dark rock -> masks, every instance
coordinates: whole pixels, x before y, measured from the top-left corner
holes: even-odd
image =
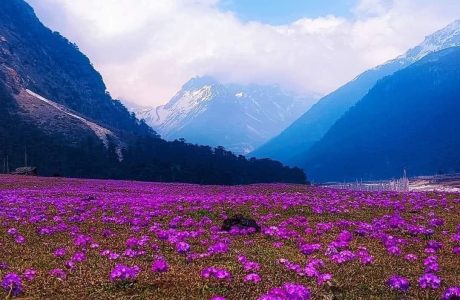
[[[253,228],[257,231],[255,232],[260,232],[261,228],[257,223],[255,220],[246,218],[242,215],[238,214],[231,218],[224,220],[223,224],[221,229],[224,231],[230,231],[232,227],[237,226],[237,227],[248,228]]]

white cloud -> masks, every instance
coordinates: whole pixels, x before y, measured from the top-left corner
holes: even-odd
[[[394,57],[422,41],[424,36],[448,24],[460,15],[460,0],[361,0],[353,10],[354,18],[350,19],[327,16],[311,19],[306,18],[281,26],[274,26],[257,22],[242,22],[232,14],[220,11],[217,6],[217,0],[29,0],[44,23],[77,43],[101,72],[112,95],[143,105],[156,105],[167,101],[191,77],[199,75],[213,75],[221,80],[243,83],[279,84],[286,88],[300,92],[327,93],[367,69]]]
[[[355,13],[361,16],[380,16],[387,13],[392,7],[392,0],[361,0],[355,8],[353,9]]]

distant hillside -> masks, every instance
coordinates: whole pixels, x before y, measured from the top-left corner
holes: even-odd
[[[308,105],[313,100],[300,97],[284,91],[275,86],[270,86],[223,84],[210,77],[201,77],[193,79],[186,83],[178,93],[165,105],[148,110],[140,110],[135,114],[144,120],[156,130],[164,139],[173,140],[183,138],[192,143],[214,146],[222,146],[229,150],[242,154],[247,154],[281,132],[307,109]]]
[[[365,72],[352,81],[348,83],[334,92],[324,97],[302,116],[278,136],[273,139],[250,154],[253,156],[263,158],[267,157],[278,160],[291,165],[298,165],[305,161],[306,153],[310,150],[312,146],[322,138],[341,116],[366,95],[373,86],[381,79],[399,70],[401,70],[431,53],[454,46],[460,46],[460,20],[451,24],[445,28],[427,37],[423,43],[412,49],[400,57],[385,64]]]
[[[285,168],[281,163],[266,160],[247,160],[224,150],[192,145],[181,142],[168,142],[161,140],[151,128],[131,114],[121,103],[110,96],[99,73],[94,69],[87,57],[81,53],[76,45],[71,43],[59,34],[48,29],[38,20],[30,6],[22,0],[0,0],[0,162],[9,162],[10,170],[24,165],[24,152],[28,153],[29,163],[37,167],[40,175],[54,176],[133,179],[155,181],[177,181],[210,184],[235,184],[269,182],[293,182],[302,183],[306,181],[304,173],[298,169]]]
[[[460,170],[460,94],[460,47],[454,47],[427,56],[415,64],[380,81],[357,105],[350,109],[308,153],[306,161],[302,166],[306,168],[313,181],[347,181],[359,179],[382,179],[400,176],[405,168],[411,176]]]

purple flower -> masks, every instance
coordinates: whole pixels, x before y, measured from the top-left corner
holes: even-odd
[[[120,255],[114,252],[110,252],[108,255],[109,259],[112,260],[117,260],[120,256]]]
[[[256,262],[249,261],[245,261],[244,263],[243,261],[243,266],[246,272],[256,271],[260,270],[260,264]]]
[[[324,274],[322,274],[317,277],[317,283],[318,285],[322,285],[327,282],[331,281],[333,276],[331,275],[333,274],[326,273]]]
[[[257,274],[256,273],[252,273],[247,275],[244,277],[244,282],[248,282],[259,283],[261,281],[261,277]]]
[[[65,265],[66,268],[72,270],[70,269],[74,269],[76,264],[74,261],[70,260],[66,262]]]
[[[65,271],[61,269],[57,268],[50,271],[49,274],[50,276],[62,281],[66,279],[67,275]]]
[[[430,256],[424,260],[425,272],[428,273],[435,273],[439,271],[439,265],[437,261],[437,257],[435,256]]]
[[[9,273],[3,278],[2,283],[2,287],[7,293],[11,293],[11,295],[16,296],[20,295],[23,291],[22,283],[21,279],[18,274],[14,273]]]
[[[112,231],[113,230],[108,229],[104,229],[102,232],[102,236],[105,238],[106,238],[110,237],[114,235]]]
[[[430,273],[426,273],[420,277],[418,281],[421,288],[425,289],[429,288],[433,289],[437,289],[439,288],[441,284],[441,280],[437,275]]]
[[[182,254],[184,254],[190,251],[190,245],[188,243],[184,242],[180,242],[176,244],[176,251]]]
[[[332,255],[331,258],[333,261],[339,264],[342,264],[350,261],[356,258],[355,254],[351,251],[347,250],[345,250],[338,253]]]
[[[418,256],[414,254],[407,254],[404,258],[409,261],[416,261],[418,258]]]
[[[216,278],[221,280],[230,279],[231,275],[232,274],[228,271],[223,269],[220,269],[215,272],[215,278]]]
[[[248,262],[248,260],[245,256],[241,255],[240,254],[237,258],[240,263],[245,264],[243,263]]]
[[[71,259],[72,261],[77,263],[80,262],[84,262],[82,261],[86,260],[86,256],[84,252],[78,252],[74,254]]]
[[[210,299],[213,300],[227,300],[225,297],[221,296],[214,296]]]
[[[360,249],[357,254],[361,263],[365,265],[369,265],[373,263],[374,259],[374,257],[369,253],[367,249]]]
[[[229,249],[228,245],[222,242],[220,242],[214,245],[208,248],[208,252],[214,254],[221,254],[226,253],[230,250]]]
[[[88,236],[80,234],[80,235],[77,236],[74,241],[75,246],[82,248],[83,248],[91,244],[92,242],[92,238]]]
[[[428,248],[434,249],[435,251],[440,250],[443,246],[444,245],[440,242],[434,240],[430,240],[428,243]]]
[[[442,300],[459,300],[460,298],[460,286],[455,286],[457,287],[451,287],[449,288],[443,293]]]
[[[130,267],[121,264],[117,264],[112,270],[110,274],[110,280],[112,281],[131,282],[135,281],[138,276],[140,272],[140,268],[138,266]]]
[[[129,248],[125,250],[123,254],[123,256],[131,258],[133,258],[137,256],[137,252],[134,250],[130,248]]]
[[[305,300],[310,298],[310,291],[302,285],[290,283],[287,283],[283,286],[289,299],[294,299]]]
[[[54,256],[59,258],[63,257],[67,254],[67,250],[64,248],[60,248],[54,251]]]
[[[312,277],[317,277],[319,274],[319,272],[316,268],[316,267],[309,265],[308,265],[300,272],[296,272],[300,275],[302,275],[302,273],[307,276],[311,278]]]
[[[387,281],[387,285],[392,289],[400,291],[405,292],[409,289],[410,284],[408,279],[397,275],[394,275]]]
[[[321,259],[314,259],[310,261],[307,265],[308,266],[315,268],[320,268],[324,267],[324,261]]]
[[[273,247],[278,249],[283,247],[285,245],[281,242],[274,242],[273,245]]]
[[[18,230],[15,228],[11,228],[10,229],[9,228],[7,232],[9,235],[16,236],[14,235],[18,234]]]
[[[23,272],[23,276],[26,280],[31,281],[35,278],[37,272],[33,269],[28,269]]]
[[[164,273],[168,271],[169,267],[168,262],[163,258],[158,257],[153,263],[152,266],[152,271],[156,273]]]
[[[293,300],[309,300],[311,296],[310,290],[302,285],[293,283],[285,283],[282,287],[278,288],[273,288],[266,294],[259,297],[259,300],[282,300],[286,299]]]
[[[201,275],[203,278],[208,279],[212,278],[220,280],[226,280],[231,278],[231,273],[228,271],[224,269],[220,269],[215,267],[209,267],[202,270]]]
[[[139,240],[135,237],[131,237],[127,239],[126,243],[125,243],[128,248],[136,249],[139,245]]]
[[[387,248],[387,250],[390,255],[394,255],[397,256],[401,255],[401,249],[397,246],[391,246]]]
[[[321,245],[319,244],[305,244],[300,247],[301,252],[305,255],[310,255],[320,250],[321,249]]]
[[[9,266],[8,264],[4,262],[0,262],[0,270],[6,270],[10,267]]]
[[[201,276],[206,279],[209,279],[212,275],[214,273],[214,269],[216,268],[213,267],[209,267],[204,269],[201,271]]]
[[[434,227],[438,227],[444,225],[444,220],[438,218],[434,218],[430,220],[429,219],[429,224]]]
[[[17,235],[15,238],[15,242],[18,244],[23,244],[25,243],[25,239],[24,236],[20,235]]]
[[[429,248],[425,248],[424,252],[428,254],[435,254],[437,251],[435,249],[431,248],[427,247]]]
[[[345,230],[341,232],[337,238],[337,241],[347,242],[351,242],[353,238],[353,235],[349,231]]]

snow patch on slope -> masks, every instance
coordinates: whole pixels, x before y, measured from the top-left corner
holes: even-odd
[[[196,77],[187,82],[177,94],[165,105],[147,110],[142,110],[135,112],[137,117],[144,120],[150,125],[165,139],[172,140],[183,138],[192,143],[203,144],[215,147],[220,146],[239,154],[247,154],[274,136],[278,134],[305,111],[314,100],[307,96],[302,97],[283,90],[276,86],[224,84],[210,77]]]
[[[446,27],[426,37],[423,43],[414,48],[410,49],[407,53],[399,57],[398,59],[407,60],[412,63],[418,61],[429,54],[452,47],[459,46],[460,44],[460,20],[457,20]]]
[[[409,50],[404,54],[383,64],[371,69],[372,70],[379,70],[393,64],[398,65],[400,70],[420,60],[428,55],[448,48],[460,46],[460,20],[457,20],[446,27],[426,37],[422,43],[415,47]],[[361,74],[352,80],[355,81],[363,75]]]
[[[116,153],[120,162],[123,160],[122,148],[122,144],[114,133],[107,129],[97,124],[87,120],[69,111],[67,108],[41,96],[41,95],[35,93],[28,89],[26,89],[26,92],[37,99],[42,101],[71,117],[77,119],[83,123],[93,131],[96,136],[100,139],[106,149],[108,149],[111,137],[116,143]]]
[[[166,134],[172,130],[176,130],[182,128],[185,120],[195,117],[205,111],[206,111],[208,104],[213,97],[213,87],[210,85],[206,85],[197,89],[179,92],[168,104],[152,109],[139,112],[136,114],[139,118],[143,119],[150,125],[157,129],[162,133]]]

